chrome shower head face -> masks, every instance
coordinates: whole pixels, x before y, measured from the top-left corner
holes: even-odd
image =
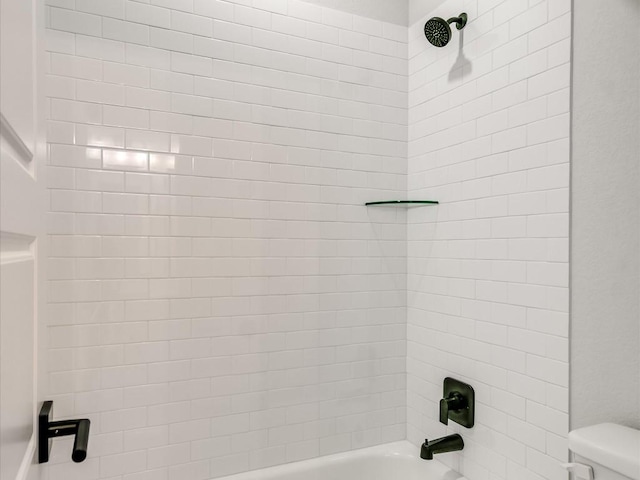
[[[437,47],[443,47],[447,45],[451,38],[452,31],[447,21],[439,17],[434,17],[427,21],[424,28],[424,32],[427,39],[431,44]]]

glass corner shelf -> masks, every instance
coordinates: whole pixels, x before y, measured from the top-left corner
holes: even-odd
[[[418,200],[392,200],[388,201],[381,201],[371,202],[365,203],[365,206],[381,206],[402,207],[407,208],[433,205],[437,205],[440,203],[438,201]]]

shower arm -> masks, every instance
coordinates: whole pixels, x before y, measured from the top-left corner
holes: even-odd
[[[447,20],[448,25],[449,24],[456,23],[456,27],[458,30],[462,30],[465,26],[468,18],[466,13],[463,13],[459,15],[461,16],[456,17],[452,17]]]

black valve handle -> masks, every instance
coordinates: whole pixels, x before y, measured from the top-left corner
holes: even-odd
[[[440,400],[440,422],[446,425],[448,425],[449,412],[459,410],[466,408],[468,403],[466,399],[458,392],[452,392],[448,398],[444,398]]]

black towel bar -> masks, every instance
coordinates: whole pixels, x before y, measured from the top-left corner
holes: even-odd
[[[74,435],[75,436],[72,453],[72,460],[77,463],[84,461],[86,459],[90,427],[90,419],[79,419],[58,421],[52,422],[51,419],[53,408],[53,401],[44,401],[39,414],[38,453],[39,463],[45,463],[49,461],[50,444],[50,439],[58,437]]]

